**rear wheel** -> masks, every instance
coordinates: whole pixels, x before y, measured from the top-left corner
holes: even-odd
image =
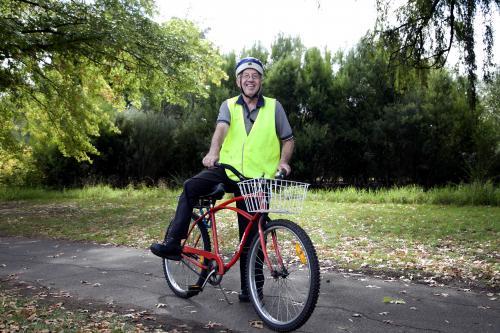
[[[320,282],[319,264],[315,249],[310,239],[303,229],[293,222],[286,220],[276,220],[267,224],[264,230],[265,246],[272,269],[264,261],[263,251],[258,234],[252,243],[247,264],[247,280],[250,297],[256,311],[265,324],[273,330],[282,331],[289,331],[297,329],[307,321],[315,308],[319,294]]]
[[[208,266],[208,260],[202,256],[196,255],[190,255],[187,257],[183,255],[180,261],[165,259],[163,261],[164,274],[167,282],[172,291],[178,296],[184,298],[188,298],[198,294],[200,290],[194,286],[201,286],[204,282],[208,273],[208,270],[198,267],[195,262]],[[210,240],[206,227],[202,221],[199,221],[196,225],[191,233],[189,234],[185,244],[195,248],[202,249],[207,251],[211,250]],[[194,220],[198,217],[194,213],[193,220]]]

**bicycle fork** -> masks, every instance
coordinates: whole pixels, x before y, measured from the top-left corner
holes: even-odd
[[[264,215],[259,219],[258,228],[260,243],[264,257],[264,261],[268,267],[272,277],[277,278],[280,276],[284,277],[288,276],[288,273],[282,259],[280,248],[276,235],[274,231],[271,232],[272,247],[276,255],[277,262],[280,268],[281,268],[281,272],[274,268],[269,258],[267,250],[266,243],[264,235],[263,222],[265,218]]]

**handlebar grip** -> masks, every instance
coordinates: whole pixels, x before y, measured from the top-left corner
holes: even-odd
[[[275,175],[276,180],[277,179],[281,179],[281,180],[285,179],[285,178],[287,174],[285,169],[283,169],[279,170]]]

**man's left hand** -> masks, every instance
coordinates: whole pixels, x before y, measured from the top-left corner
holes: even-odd
[[[289,164],[288,163],[280,162],[278,169],[278,171],[285,170],[287,176],[290,175],[291,172],[291,168]]]

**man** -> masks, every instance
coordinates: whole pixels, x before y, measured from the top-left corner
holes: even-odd
[[[237,185],[239,179],[232,172],[219,168],[214,168],[215,162],[230,164],[247,177],[252,178],[262,177],[273,178],[277,170],[285,170],[288,175],[291,171],[289,161],[292,155],[294,147],[293,134],[284,110],[280,103],[274,99],[262,96],[262,83],[264,72],[263,65],[257,58],[248,57],[240,60],[236,66],[236,83],[242,94],[224,101],[220,108],[215,131],[213,135],[209,151],[202,161],[203,165],[208,168],[184,183],[184,189],[180,197],[175,216],[171,223],[170,230],[163,243],[153,243],[150,248],[155,255],[174,260],[180,259],[181,247],[181,240],[187,236],[193,208],[200,196],[210,193],[217,184],[223,183],[227,192],[235,192],[238,196],[239,192]],[[248,294],[245,279],[245,269],[248,247],[245,247],[240,258],[241,286],[240,301],[248,301]],[[247,223],[244,218],[239,218],[239,231],[241,239]],[[242,201],[237,203],[238,208],[247,209]],[[255,228],[248,236],[252,237],[256,232]]]

